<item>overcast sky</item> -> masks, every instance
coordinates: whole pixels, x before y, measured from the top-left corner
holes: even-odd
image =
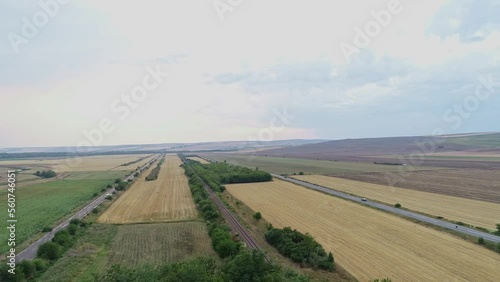
[[[99,145],[143,143],[188,142],[227,140],[310,138],[332,139],[381,136],[430,135],[438,128],[444,133],[499,131],[500,110],[500,1],[394,1],[377,1],[213,0],[195,1],[59,0],[26,1],[0,0],[0,147],[79,145],[89,143]],[[120,101],[127,95],[132,101]],[[104,122],[104,132],[98,127]]]

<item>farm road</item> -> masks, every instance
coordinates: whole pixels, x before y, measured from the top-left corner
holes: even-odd
[[[103,202],[104,202],[106,195],[115,191],[115,187],[107,189],[107,191],[76,213],[71,217],[60,224],[56,227],[50,232],[49,232],[32,244],[16,255],[16,263],[26,259],[31,260],[35,258],[39,246],[51,240],[57,232],[65,228],[69,224],[72,219],[81,219],[91,212],[95,208]],[[156,157],[156,158],[147,163],[139,169],[142,170],[149,165],[155,161],[160,157]],[[134,179],[133,173],[124,179],[125,182]]]
[[[485,240],[497,243],[500,242],[500,236],[498,236],[471,228],[454,224],[446,221],[423,215],[413,212],[393,207],[389,205],[382,204],[368,200],[363,202],[360,197],[341,192],[317,185],[291,178],[280,176],[281,175],[272,174],[272,176],[278,179],[286,181],[331,195],[346,199],[365,205],[377,208],[385,211],[431,224],[468,235],[480,238],[481,237]]]

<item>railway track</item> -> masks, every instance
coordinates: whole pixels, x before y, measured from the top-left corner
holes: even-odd
[[[266,261],[270,262],[270,261],[253,237],[249,233],[247,229],[242,225],[234,215],[224,204],[221,200],[205,181],[200,177],[203,184],[204,189],[208,192],[210,198],[215,204],[225,219],[228,223],[232,231],[237,233],[239,235],[240,239],[244,241],[248,248],[253,250],[257,250],[264,254]],[[194,169],[193,168],[193,172],[199,177]],[[181,159],[186,163],[184,158]]]

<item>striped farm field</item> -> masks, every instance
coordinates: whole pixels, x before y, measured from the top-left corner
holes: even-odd
[[[458,221],[494,230],[497,224],[500,223],[500,204],[445,195],[375,184],[319,175],[304,175],[302,176],[294,176],[294,178],[329,188],[386,203],[393,205],[399,202],[404,208],[436,216],[441,216],[449,220]]]
[[[188,157],[188,159],[200,162],[202,164],[208,164],[211,163],[206,160],[202,158],[198,157]]]
[[[142,156],[138,156],[136,160],[133,160],[129,162],[124,163],[112,169],[115,170],[128,170],[126,171],[134,170],[138,167],[142,167],[144,165],[148,162],[152,160],[157,155],[152,155],[145,157],[141,155]],[[131,164],[125,165],[127,166],[123,165],[124,164],[126,164],[129,163]],[[134,162],[132,163],[130,163],[130,162]]]
[[[146,263],[159,264],[166,262],[174,262],[192,258],[199,256],[217,256],[213,250],[206,225],[204,222],[191,221],[193,222],[164,223],[123,225],[118,226],[118,232],[112,244],[109,261],[110,264],[120,264],[128,266],[135,266]]]
[[[114,169],[119,170],[127,170],[127,168],[119,167],[123,164],[128,163],[150,155],[144,154],[132,154],[128,155],[103,155],[68,158],[40,159],[42,160],[35,159],[13,160],[2,161],[1,165],[7,167],[33,167],[50,168],[57,172],[88,171],[105,171]],[[135,165],[134,168],[138,165]]]
[[[450,235],[383,212],[286,182],[275,180],[271,182],[226,185],[227,191],[256,211],[261,212],[263,217],[277,227],[291,226],[302,232],[308,232],[330,252],[334,253],[335,261],[360,281],[369,281],[376,278],[389,277],[393,282],[402,281],[497,281],[500,276],[500,255],[482,247]]]
[[[188,179],[184,174],[184,170],[179,166],[183,163],[176,155],[167,155],[161,167],[159,174],[158,179],[154,181],[145,181],[145,176],[155,167],[154,163],[147,172],[146,170],[142,175],[121,197],[102,214],[98,221],[102,223],[113,223],[117,224],[151,222],[165,222],[187,220],[197,218],[197,212],[188,184]]]

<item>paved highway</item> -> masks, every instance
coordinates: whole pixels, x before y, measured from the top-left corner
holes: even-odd
[[[392,206],[379,203],[368,200],[362,201],[360,197],[341,192],[317,185],[295,179],[273,174],[272,175],[276,178],[296,184],[315,190],[346,199],[365,205],[373,207],[406,217],[414,219],[431,224],[472,236],[485,238],[483,239],[496,243],[500,242],[500,236],[498,236],[471,228],[454,224],[449,222],[402,209],[399,209]]]
[[[51,240],[57,232],[67,227],[72,219],[81,219],[91,212],[95,208],[103,202],[105,201],[105,197],[110,193],[115,192],[115,187],[107,189],[107,191],[76,213],[70,218],[66,220],[53,229],[52,231],[47,233],[42,237],[22,251],[16,255],[16,261],[18,262],[26,259],[31,260],[35,258],[39,246]],[[155,161],[160,157],[157,157],[152,160],[141,167],[139,170],[142,170]],[[134,172],[124,179],[126,182],[134,179]]]

